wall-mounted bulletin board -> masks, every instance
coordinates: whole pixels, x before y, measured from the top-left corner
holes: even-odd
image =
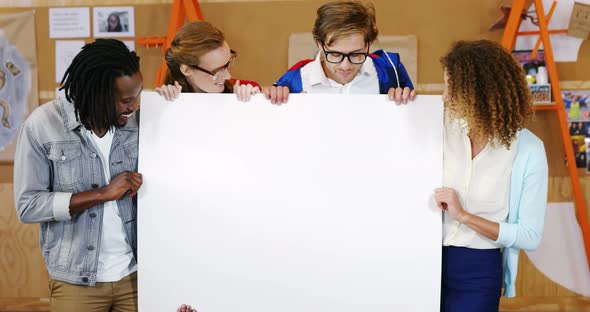
[[[326,1],[283,1],[207,0],[199,1],[204,17],[223,31],[231,48],[240,53],[233,73],[233,77],[258,81],[262,85],[271,85],[288,67],[288,46],[290,33],[311,32],[317,8]],[[488,32],[488,27],[502,15],[497,7],[510,2],[501,0],[482,1],[464,0],[447,1],[431,0],[402,1],[398,0],[374,0],[380,35],[415,35],[418,43],[417,68],[418,81],[414,83],[422,94],[441,94],[443,79],[439,59],[448,49],[453,41],[463,39],[489,39],[499,41],[503,31]],[[49,35],[49,8],[58,3],[60,7],[90,7],[91,26],[94,7],[123,6],[133,8],[134,16],[132,37],[114,37],[129,40],[147,36],[161,36],[166,35],[172,0],[116,1],[112,0],[92,1],[93,6],[88,6],[89,1],[75,0],[50,1],[46,0],[0,0],[0,14],[34,10],[38,80],[39,105],[54,98],[56,89],[59,85],[56,81],[56,40],[81,40],[88,43],[94,39],[91,28],[90,36],[64,39],[51,39]],[[557,119],[554,112],[538,111],[530,128],[545,142],[550,164],[550,201],[571,201],[571,191],[564,162],[563,143],[560,137]],[[577,62],[557,64],[563,90],[590,90],[590,43],[587,39],[581,46]],[[8,214],[9,210],[15,211],[11,197],[13,166],[11,161],[0,163],[0,182],[1,187],[0,212],[6,210],[0,217],[7,222],[17,222],[14,214]],[[155,47],[146,48],[135,44],[136,50],[140,57],[145,89],[152,88],[155,75],[162,57],[162,49]],[[28,297],[46,296],[45,271],[41,270],[23,278],[22,289],[29,289]],[[40,257],[33,233],[26,232],[27,237],[32,237],[16,254],[20,258]],[[586,175],[586,169],[580,169],[589,208],[590,204],[590,177]],[[11,284],[0,275],[0,294],[23,295],[25,291],[7,293]],[[545,293],[572,296],[571,292],[554,292],[555,286],[546,287]],[[526,289],[532,288],[521,283],[519,287]],[[535,275],[523,269],[524,274]],[[127,20],[128,32],[131,26]]]

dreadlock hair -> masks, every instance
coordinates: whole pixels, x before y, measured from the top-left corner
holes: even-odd
[[[518,131],[524,128],[532,115],[532,100],[523,69],[510,53],[497,43],[489,40],[459,41],[453,44],[449,52],[441,58],[441,63],[448,76],[448,87],[449,103],[447,103],[451,116],[465,119],[470,129],[470,134],[480,138],[486,139],[495,146],[502,145],[509,148]]]
[[[123,42],[113,39],[97,39],[96,41],[85,45],[75,57],[62,78],[60,90],[64,89],[67,100],[74,105],[77,120],[88,130],[97,129],[107,129],[116,124],[117,118],[115,107],[115,80],[122,76],[131,76],[139,71],[139,58],[134,51],[130,51]]]

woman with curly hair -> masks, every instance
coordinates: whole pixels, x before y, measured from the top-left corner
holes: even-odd
[[[445,90],[442,97],[445,102],[444,169],[443,187],[435,190],[435,200],[443,212],[443,230],[441,311],[497,311],[503,286],[505,296],[511,297],[515,295],[514,285],[517,271],[519,249],[532,250],[539,245],[542,234],[547,195],[548,171],[543,142],[525,128],[532,114],[532,100],[525,80],[524,71],[511,55],[498,44],[491,41],[483,40],[470,42],[461,41],[454,44],[448,54],[440,60],[444,69]]]

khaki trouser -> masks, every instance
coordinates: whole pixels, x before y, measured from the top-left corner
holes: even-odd
[[[82,311],[87,312],[134,312],[138,311],[137,300],[137,273],[133,273],[119,281],[115,282],[96,283],[96,286],[84,286],[76,285],[51,279],[49,280],[50,300],[50,310],[53,312],[78,312]]]

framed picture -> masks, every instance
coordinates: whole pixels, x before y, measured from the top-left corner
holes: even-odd
[[[549,104],[552,102],[551,93],[551,86],[548,78],[548,74],[545,65],[544,50],[538,50],[535,59],[531,58],[532,50],[519,50],[512,53],[515,58],[521,65],[525,71],[526,77],[533,99],[534,104]]]
[[[564,107],[566,111],[568,118],[568,122],[590,122],[590,90],[562,90],[562,96],[564,103]],[[587,132],[587,137],[590,137],[590,133]]]
[[[94,37],[135,37],[134,26],[134,8],[130,6],[126,7],[120,6],[122,7],[94,7],[93,12],[93,21]]]

